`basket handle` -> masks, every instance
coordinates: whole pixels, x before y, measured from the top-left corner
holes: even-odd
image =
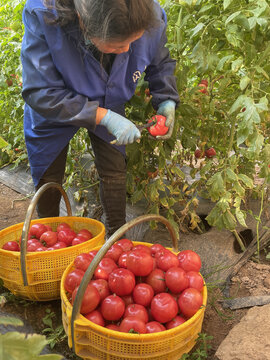
[[[38,201],[41,196],[47,189],[52,188],[57,188],[61,193],[64,199],[67,210],[68,216],[72,216],[71,206],[68,197],[66,193],[60,184],[52,182],[49,182],[40,187],[34,195],[28,208],[26,214],[25,220],[23,226],[21,240],[21,254],[20,258],[21,268],[24,286],[28,286],[28,282],[26,268],[26,262],[27,242],[28,234],[31,220]]]
[[[95,271],[100,261],[113,244],[117,241],[129,230],[136,225],[146,221],[159,221],[164,224],[167,228],[171,236],[173,245],[173,251],[178,252],[178,241],[176,232],[169,221],[164,217],[159,215],[151,214],[143,215],[131,220],[118,229],[106,242],[100,249],[94,258],[86,271],[80,284],[74,301],[71,318],[71,328],[72,346],[74,353],[75,351],[74,323],[78,315],[81,305],[83,296],[86,290],[87,286]]]

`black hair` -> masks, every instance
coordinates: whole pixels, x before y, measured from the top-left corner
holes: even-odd
[[[157,16],[154,3],[154,0],[55,0],[53,5],[52,0],[44,0],[45,4],[48,8],[55,8],[59,16],[49,23],[54,23],[63,26],[80,21],[80,24],[85,36],[90,39],[97,38],[104,41],[113,40],[124,40],[135,34],[149,30],[157,26],[158,22]]]

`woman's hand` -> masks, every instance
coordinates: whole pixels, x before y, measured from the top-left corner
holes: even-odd
[[[172,100],[166,100],[160,104],[158,108],[157,113],[166,117],[166,121],[165,125],[170,129],[168,131],[165,135],[161,136],[156,136],[156,139],[161,140],[166,140],[170,138],[172,134],[174,126],[175,116],[175,111],[176,103]]]

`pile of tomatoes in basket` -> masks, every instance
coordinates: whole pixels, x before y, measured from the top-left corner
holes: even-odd
[[[52,230],[51,226],[40,223],[33,224],[29,230],[27,244],[27,252],[46,251],[61,249],[71,246],[77,245],[82,243],[92,238],[93,234],[87,229],[82,229],[76,232],[71,228],[69,224],[63,222],[58,225],[56,231]],[[2,248],[5,250],[14,251],[20,251],[20,247],[21,239],[18,241],[9,241],[4,244]]]
[[[204,282],[199,272],[201,265],[201,260],[198,254],[191,250],[183,250],[176,254],[159,244],[148,246],[141,244],[135,244],[129,239],[124,238],[114,243],[101,260],[95,270],[93,277],[88,284],[81,303],[80,313],[95,324],[117,331],[143,334],[158,332],[173,328],[183,323],[195,314],[203,306],[203,298],[202,293]],[[86,270],[97,253],[97,250],[93,250],[88,253],[82,253],[75,258],[72,269],[64,279],[64,286],[71,304],[73,304],[81,281]]]

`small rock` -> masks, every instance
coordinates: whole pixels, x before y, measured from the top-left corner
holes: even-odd
[[[268,278],[265,278],[263,282],[264,286],[268,289],[270,289],[270,277],[266,277]]]

